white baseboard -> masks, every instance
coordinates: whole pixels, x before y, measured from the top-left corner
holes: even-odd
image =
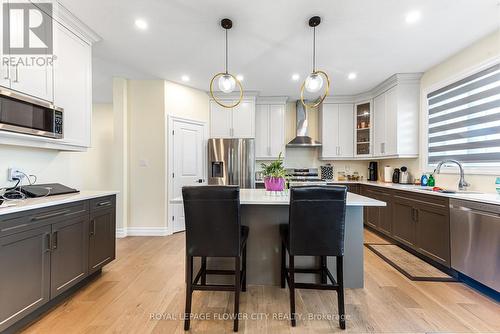
[[[126,230],[123,228],[117,228],[116,231],[116,238],[123,238],[127,236]]]
[[[123,228],[117,228],[116,233],[116,237],[119,238],[123,238],[129,236],[165,236],[169,235],[167,227],[129,227],[125,229]]]

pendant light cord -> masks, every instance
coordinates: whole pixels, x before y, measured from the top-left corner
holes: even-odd
[[[225,73],[228,74],[228,29],[225,29]]]
[[[316,27],[313,27],[313,72],[317,71],[316,70],[315,66],[316,62],[315,55],[316,55],[315,44],[315,31]]]

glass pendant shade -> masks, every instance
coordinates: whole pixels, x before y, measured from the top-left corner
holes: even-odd
[[[311,73],[306,79],[305,84],[305,90],[311,93],[316,93],[320,91],[322,89],[323,85],[323,79],[321,75],[315,73]]]
[[[220,77],[218,81],[218,86],[221,91],[225,93],[229,93],[233,92],[236,86],[236,82],[234,78],[230,75],[229,74],[225,74],[221,76]]]

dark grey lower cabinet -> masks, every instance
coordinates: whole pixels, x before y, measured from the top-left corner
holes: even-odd
[[[0,332],[5,330],[40,307],[74,286],[115,258],[115,195],[100,198],[61,205],[0,216]]]
[[[105,208],[96,210],[91,213],[89,239],[89,273],[92,273],[101,268],[101,267],[115,259],[115,233],[116,229],[115,222],[115,212],[114,207],[110,208]]]
[[[451,266],[450,232],[449,210],[445,210],[433,207],[420,207],[417,212],[416,244],[419,252],[446,266]]]
[[[0,238],[0,331],[4,330],[14,323],[49,301],[50,295],[50,240],[51,226],[45,226]]]
[[[449,203],[448,199],[443,197],[398,190],[390,190],[368,185],[361,185],[361,195],[377,199],[387,203],[387,207],[366,207],[364,211],[364,224],[407,246],[430,259],[450,268],[450,236]]]
[[[51,275],[51,297],[55,297],[67,290],[82,280],[88,272],[88,215],[74,218],[58,223],[52,225]]]
[[[402,243],[413,248],[415,245],[416,238],[415,233],[415,210],[413,206],[412,202],[407,199],[395,196],[392,204],[393,210],[393,215],[392,219],[393,223],[392,233],[392,237]]]

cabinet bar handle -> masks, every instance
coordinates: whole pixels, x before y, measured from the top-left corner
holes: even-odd
[[[52,213],[45,215],[33,217],[31,220],[34,221],[36,221],[51,218],[66,214],[70,212],[70,210],[68,209],[66,210],[64,210]]]
[[[92,219],[90,223],[91,223],[90,236],[95,236],[96,232],[95,219]]]
[[[56,250],[58,246],[58,231],[55,231],[53,234],[52,246],[52,250]]]
[[[46,241],[46,247],[47,248],[43,249],[43,253],[46,253],[51,251],[52,239],[51,233],[46,233],[45,235]]]
[[[18,83],[19,81],[19,74],[18,65],[15,66],[15,71],[16,75],[14,80],[13,81],[14,83]]]
[[[10,66],[8,62],[6,67],[7,69],[6,76],[3,78],[6,80],[10,80]]]
[[[102,206],[106,206],[111,204],[111,202],[109,201],[106,201],[98,203],[97,207],[98,206],[100,207]]]

